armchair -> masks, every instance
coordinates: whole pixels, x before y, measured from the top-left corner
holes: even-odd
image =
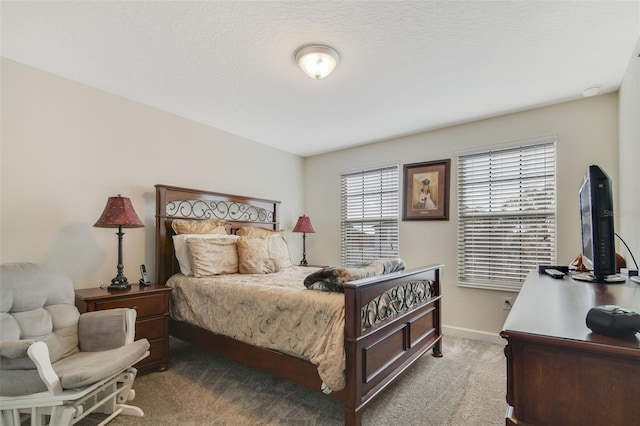
[[[18,426],[30,414],[32,426],[45,424],[48,416],[50,425],[68,426],[77,422],[92,412],[107,413],[108,417],[100,424],[105,424],[119,414],[142,416],[144,412],[137,407],[124,404],[136,396],[132,387],[137,371],[132,365],[149,355],[149,343],[145,338],[134,342],[136,310],[124,308],[92,312],[80,315],[74,303],[73,283],[58,271],[48,266],[29,263],[0,264],[0,426]]]

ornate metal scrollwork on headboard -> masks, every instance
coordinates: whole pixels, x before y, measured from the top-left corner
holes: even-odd
[[[407,282],[388,290],[372,300],[361,308],[361,327],[362,331],[366,330],[387,319],[411,308],[427,300],[436,295],[436,290],[434,286],[434,282],[429,280],[417,280]]]
[[[178,200],[166,202],[166,213],[168,217],[176,218],[195,219],[214,219],[234,221],[259,222],[273,222],[273,212],[251,205],[234,202],[209,200]]]

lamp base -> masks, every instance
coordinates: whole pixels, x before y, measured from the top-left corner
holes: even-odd
[[[126,290],[130,288],[131,288],[131,286],[127,278],[122,275],[120,271],[118,271],[118,275],[111,280],[111,284],[108,287],[109,290]]]
[[[302,266],[306,266],[308,263],[306,259],[306,234],[307,233],[303,232],[303,254],[301,262],[300,260],[300,265]]]
[[[108,286],[108,290],[126,290],[131,288],[131,286],[128,282],[127,284],[111,284]]]

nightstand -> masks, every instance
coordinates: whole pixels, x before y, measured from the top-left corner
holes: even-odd
[[[163,285],[153,284],[146,286],[132,284],[131,288],[126,290],[110,291],[105,288],[95,288],[75,290],[75,303],[80,313],[116,308],[131,308],[136,309],[137,313],[135,339],[147,338],[150,344],[150,355],[134,366],[142,371],[155,368],[159,371],[164,371],[168,368],[169,354],[169,339],[168,335],[169,315],[169,297],[172,289]]]

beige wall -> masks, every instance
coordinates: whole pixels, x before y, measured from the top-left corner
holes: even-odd
[[[636,261],[640,262],[640,191],[637,186],[640,178],[640,43],[639,39],[631,59],[619,91],[619,114],[620,118],[619,125],[619,156],[620,170],[618,184],[620,202],[615,220],[616,229],[634,254]],[[624,247],[620,245],[619,252],[625,255],[628,266],[632,268],[633,262],[631,257]]]
[[[127,229],[124,238],[124,255],[125,275],[135,283],[139,278],[138,264],[145,263],[154,278],[154,243],[155,185],[160,183],[282,200],[282,227],[291,230],[302,211],[302,173],[303,161],[300,157],[116,96],[2,58],[1,200],[0,262],[27,261],[46,263],[59,268],[72,278],[77,288],[94,287],[109,281],[116,274],[117,254],[116,229],[93,228],[105,205],[107,197],[120,194],[130,197],[138,214],[145,224],[145,229]],[[292,253],[302,252],[300,238],[290,238]]]
[[[395,161],[401,164],[452,158],[450,220],[402,222],[400,228],[400,254],[410,267],[434,263],[444,263],[444,297],[443,322],[449,331],[463,335],[472,329],[475,337],[494,339],[501,328],[508,312],[502,309],[502,296],[516,297],[515,293],[457,287],[457,260],[456,239],[457,211],[456,152],[476,147],[487,146],[552,134],[558,135],[557,152],[558,198],[558,263],[567,265],[580,251],[580,229],[577,196],[586,168],[590,164],[600,164],[615,181],[618,173],[617,135],[618,129],[618,94],[607,94],[601,96],[513,114],[312,157],[305,158],[305,211],[312,219],[316,233],[307,237],[307,257],[312,263],[335,264],[340,263],[340,175],[342,171],[369,165]]]
[[[300,213],[310,214],[316,233],[307,236],[307,257],[310,263],[336,264],[340,263],[339,178],[343,170],[389,162],[406,163],[452,158],[450,221],[401,222],[401,255],[411,267],[429,263],[444,263],[444,322],[450,331],[494,338],[508,313],[502,309],[502,296],[517,296],[513,293],[461,288],[456,286],[456,151],[550,134],[558,134],[558,262],[567,264],[580,249],[576,193],[588,164],[601,164],[619,186],[620,211],[638,212],[637,179],[639,81],[636,52],[620,92],[620,120],[618,124],[618,95],[612,94],[518,113],[303,159],[198,123],[3,59],[2,64],[2,124],[1,135],[0,262],[25,261],[44,262],[63,269],[74,280],[77,288],[93,287],[109,280],[115,273],[117,242],[114,230],[91,227],[101,213],[108,196],[120,193],[131,198],[146,227],[127,230],[124,242],[125,272],[130,279],[138,280],[137,266],[144,262],[153,272],[154,222],[154,184],[163,183],[283,200],[282,228],[291,229]],[[620,232],[639,232],[638,215],[630,214],[617,223]],[[301,243],[298,233],[288,238],[294,263],[300,257]],[[630,238],[638,253],[640,238]],[[617,152],[618,127],[620,131],[620,159]]]

